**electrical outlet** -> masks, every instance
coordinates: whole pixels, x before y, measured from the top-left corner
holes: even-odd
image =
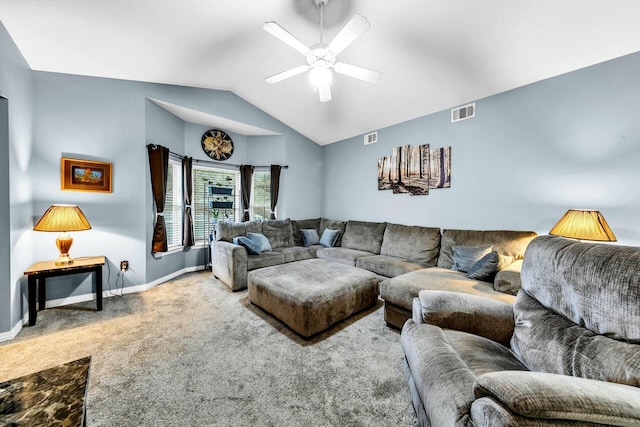
[[[120,268],[121,272],[124,272],[128,270],[129,266],[129,261],[125,260],[122,260],[120,263]]]

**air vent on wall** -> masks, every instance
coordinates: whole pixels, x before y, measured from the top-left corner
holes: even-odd
[[[469,119],[475,117],[475,102],[462,107],[456,108],[451,110],[451,123],[457,122],[463,120]]]
[[[367,145],[372,144],[377,142],[377,132],[374,132],[364,135],[364,145]]]

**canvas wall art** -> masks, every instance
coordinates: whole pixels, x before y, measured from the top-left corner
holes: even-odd
[[[431,149],[429,144],[414,146],[407,145],[395,147],[392,154],[378,159],[378,190],[391,190],[395,193],[407,193],[413,195],[429,195],[429,189],[444,188],[449,188],[451,184],[451,147],[444,147]]]

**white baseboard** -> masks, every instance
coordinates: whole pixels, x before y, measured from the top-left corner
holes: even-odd
[[[126,294],[144,291],[166,282],[186,273],[204,270],[204,266],[194,266],[182,269],[146,284],[126,287],[112,291],[105,291],[103,286],[102,298],[106,298],[122,294]],[[45,308],[53,308],[83,302],[95,300],[95,293],[92,293],[45,301]],[[23,315],[21,320],[9,331],[0,333],[0,342],[7,341],[14,339],[20,331],[24,325],[28,324],[29,316],[28,312]]]
[[[26,320],[17,323],[11,330],[6,332],[0,333],[0,342],[7,341],[14,339],[18,334],[21,330],[24,323],[25,325],[28,321],[28,313],[24,315]]]

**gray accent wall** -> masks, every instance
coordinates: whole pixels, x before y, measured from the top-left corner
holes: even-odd
[[[599,209],[622,244],[640,245],[640,193],[637,188],[640,178],[640,52],[480,100],[467,100],[476,103],[476,117],[452,124],[447,110],[378,130],[378,142],[364,147],[362,135],[323,147],[323,217],[383,221],[448,228],[533,230],[545,235],[568,208]],[[431,190],[429,196],[413,196],[377,190],[377,161],[379,157],[390,155],[394,146],[427,144],[433,147],[452,146],[452,188]]]

